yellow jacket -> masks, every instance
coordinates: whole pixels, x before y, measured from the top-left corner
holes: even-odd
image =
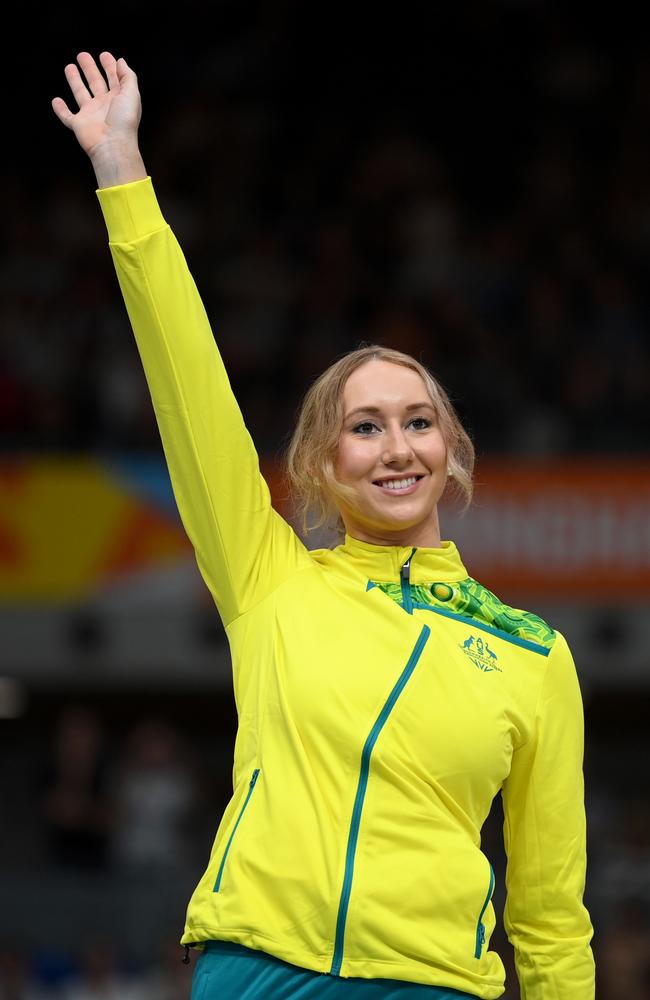
[[[349,537],[336,549],[309,551],[273,507],[256,453],[232,393],[201,301],[177,241],[161,214],[149,179],[98,191],[116,270],[142,359],[179,510],[204,579],[215,600],[230,643],[238,724],[234,755],[233,794],[220,822],[210,859],[189,904],[183,944],[225,938],[310,970],[346,977],[391,978],[453,988],[486,999],[504,993],[504,964],[488,946],[494,927],[494,872],[481,847],[480,830],[499,790],[503,797],[507,857],[505,928],[514,947],[523,1000],[593,1000],[594,980],[590,918],[583,904],[586,858],[583,772],[583,710],[578,677],[565,639],[534,615],[507,607],[468,575],[452,541],[432,550],[374,546]]]

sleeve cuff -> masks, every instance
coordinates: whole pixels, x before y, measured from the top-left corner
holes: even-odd
[[[130,243],[165,227],[167,223],[162,214],[153,187],[150,176],[144,179],[111,187],[97,189],[96,194],[98,198],[108,233],[110,243]]]

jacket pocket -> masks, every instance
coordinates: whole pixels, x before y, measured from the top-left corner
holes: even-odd
[[[219,892],[224,869],[225,865],[235,834],[252,795],[260,772],[260,768],[256,768],[253,772],[245,800],[240,810],[224,851],[218,871],[213,892]]]
[[[485,926],[483,922],[483,917],[493,893],[495,885],[495,878],[493,869],[490,863],[490,879],[488,892],[479,915],[476,931],[476,937],[475,958],[479,959],[481,957],[483,946],[485,942]]]

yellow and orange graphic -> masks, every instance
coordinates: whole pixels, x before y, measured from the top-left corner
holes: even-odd
[[[135,464],[104,463],[93,458],[61,457],[42,457],[1,462],[0,466],[0,598],[5,602],[68,602],[84,597],[135,572],[166,567],[192,556],[192,550],[179,518],[163,464],[155,463],[142,470]]]

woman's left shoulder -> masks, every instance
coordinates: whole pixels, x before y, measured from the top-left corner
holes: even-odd
[[[546,650],[552,649],[560,634],[553,626],[538,614],[509,604],[484,585],[472,577],[454,584],[459,592],[460,599],[472,616],[481,619],[495,628],[516,640],[521,640],[535,644]]]

